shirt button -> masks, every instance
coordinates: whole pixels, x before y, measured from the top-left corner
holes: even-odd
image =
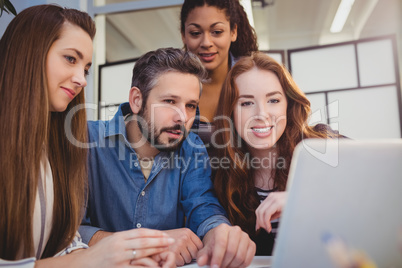
[[[134,166],[137,167],[138,167],[138,163],[134,163]]]
[[[137,223],[136,227],[139,228],[141,228],[141,224],[139,223]]]
[[[142,191],[141,194],[143,197],[145,195],[145,191]]]

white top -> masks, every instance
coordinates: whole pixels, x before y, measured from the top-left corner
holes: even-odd
[[[34,252],[35,256],[33,257],[16,261],[8,261],[0,259],[0,267],[34,267],[35,261],[42,255],[50,235],[52,227],[54,197],[53,182],[53,178],[50,164],[46,156],[44,156],[41,162],[40,169],[40,178],[38,182],[38,189],[35,201],[33,220],[33,234]],[[77,249],[89,247],[82,242],[79,232],[77,232],[72,243],[65,249],[55,255],[56,256],[61,256],[70,253]]]
[[[46,243],[43,241],[48,241],[52,227],[53,211],[54,198],[52,170],[51,169],[50,164],[47,158],[46,158],[41,161],[40,172],[41,176],[38,182],[38,191],[36,195],[34,211],[33,220],[33,238],[35,255],[38,260],[43,253]]]

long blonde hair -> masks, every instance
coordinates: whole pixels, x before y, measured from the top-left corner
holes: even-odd
[[[70,243],[81,221],[85,199],[87,150],[70,143],[65,132],[64,122],[69,111],[78,105],[85,103],[83,90],[68,106],[63,113],[53,113],[49,112],[46,69],[46,57],[53,42],[59,38],[63,23],[67,21],[80,27],[93,39],[95,32],[95,24],[88,14],[77,10],[64,8],[54,5],[39,5],[25,9],[12,20],[0,41],[0,153],[0,258],[12,260],[16,259],[18,253],[25,257],[33,256],[33,237],[32,230],[34,205],[36,196],[43,148],[47,153],[53,174],[54,186],[53,224],[50,236],[42,257],[52,256]],[[75,139],[81,142],[87,142],[86,112],[81,108],[72,118],[70,127]]]

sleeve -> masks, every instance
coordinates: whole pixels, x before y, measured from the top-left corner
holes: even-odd
[[[30,268],[34,268],[35,264],[36,258],[32,257],[33,258],[28,258],[20,260],[12,261],[0,259],[0,267],[9,267]],[[56,254],[54,257],[61,256],[68,254],[69,254],[75,250],[80,249],[85,249],[89,247],[84,243],[83,243],[80,235],[77,231],[71,244],[63,250]]]
[[[86,213],[82,221],[78,231],[81,234],[82,242],[86,244],[89,244],[89,242],[93,236],[96,232],[102,230],[102,229],[97,227],[91,226],[91,223],[89,218]]]
[[[201,240],[203,240],[202,239],[208,231],[214,228],[223,223],[225,223],[231,226],[231,224],[228,219],[224,216],[220,215],[214,215],[202,222],[198,228],[197,232],[197,236],[199,236]]]
[[[14,261],[12,261],[0,259],[0,267],[9,267],[30,268],[34,268],[35,264],[36,258],[32,257],[32,258],[23,259]]]
[[[72,243],[63,250],[56,254],[55,257],[58,256],[62,256],[68,254],[69,254],[75,250],[80,249],[84,249],[88,248],[88,245],[84,243],[83,242],[79,232],[77,231],[73,240]]]
[[[186,143],[187,146],[183,146],[181,152],[182,152],[181,156],[189,163],[184,173],[183,172],[181,195],[181,205],[182,203],[187,219],[185,225],[200,237],[202,237],[211,229],[222,223],[226,223],[229,224],[225,211],[215,195],[211,178],[211,171],[208,154],[204,146],[197,146],[203,144],[200,138],[196,135],[192,133],[192,144]]]

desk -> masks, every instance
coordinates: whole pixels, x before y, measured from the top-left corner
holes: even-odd
[[[272,257],[270,256],[255,256],[252,262],[248,267],[251,268],[269,268],[271,267]],[[192,263],[182,266],[184,268],[199,268],[199,267],[195,261],[194,263]],[[207,268],[210,266],[203,266],[203,268]]]

